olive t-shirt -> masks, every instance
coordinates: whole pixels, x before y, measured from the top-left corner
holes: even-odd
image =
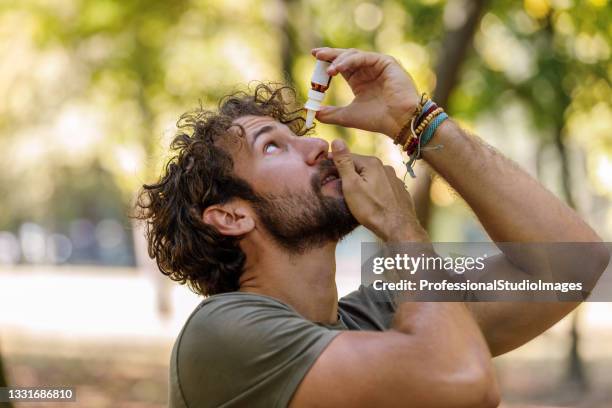
[[[332,325],[316,324],[304,318],[287,304],[268,296],[242,292],[232,292],[212,296],[202,301],[187,320],[173,347],[170,366],[169,408],[239,407],[286,407],[290,401],[299,384],[315,361],[332,339],[344,330],[370,330],[381,331],[390,328],[395,308],[389,293],[375,291],[371,286],[361,287],[343,298],[338,303],[338,322]]]

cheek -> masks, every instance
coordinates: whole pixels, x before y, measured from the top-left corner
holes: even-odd
[[[256,177],[261,181],[261,185],[266,191],[275,192],[303,190],[311,188],[311,180],[314,172],[306,166],[292,163],[283,165],[272,165],[261,168]]]

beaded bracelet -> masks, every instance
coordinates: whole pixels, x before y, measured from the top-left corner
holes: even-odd
[[[407,172],[412,178],[416,178],[413,168],[417,160],[421,159],[421,153],[425,150],[436,150],[442,148],[444,145],[438,145],[431,147],[424,147],[429,142],[436,130],[444,120],[445,120],[449,117],[446,113],[443,112],[436,116],[430,125],[426,128],[425,132],[418,137],[418,143],[416,143],[416,147],[411,151],[407,151],[410,157],[409,161],[404,164],[406,164]]]
[[[430,113],[434,106],[437,107],[437,106],[431,99],[427,100],[422,108],[421,114],[417,116],[416,123],[418,124],[422,118],[426,116]]]
[[[425,118],[431,113],[439,107],[432,101],[430,99],[423,108],[422,112],[416,120],[414,125],[418,126],[422,121]]]
[[[422,132],[422,128],[415,129],[415,123],[420,119],[419,126],[427,126],[431,117],[431,116],[423,118],[422,115],[419,117],[415,117],[410,123],[411,136],[406,142],[403,146],[403,150],[409,155],[415,150],[418,144],[420,139],[420,135]]]
[[[427,150],[435,150],[443,147],[442,145],[438,145],[431,147],[424,147],[434,135],[435,131],[448,116],[441,107],[439,107],[431,100],[426,98],[426,94],[423,93],[420,101],[413,114],[394,139],[394,144],[398,144],[409,156],[409,160],[406,164],[407,171],[414,179],[416,176],[413,169],[416,160],[421,158],[422,151]]]
[[[420,123],[415,131],[418,137],[425,129],[429,124],[433,118],[443,112],[443,108],[437,108],[432,112]]]
[[[415,120],[419,118],[423,114],[425,106],[432,100],[426,99],[426,93],[422,93],[420,101],[411,117],[406,123],[400,130],[397,135],[394,139],[394,144],[399,144],[397,145],[403,146],[410,140],[410,136],[407,134]]]
[[[431,147],[424,147],[434,135],[435,131],[448,116],[441,108],[436,107],[434,111],[428,114],[420,123],[418,128],[420,131],[416,132],[414,128],[414,120],[411,126],[413,137],[411,143],[407,144],[406,152],[409,156],[410,160],[404,164],[406,164],[407,172],[412,178],[416,178],[413,168],[417,160],[421,159],[421,153],[425,150],[434,150],[442,148],[442,145],[438,145]]]

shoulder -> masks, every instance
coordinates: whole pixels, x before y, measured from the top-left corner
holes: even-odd
[[[173,363],[185,400],[195,402],[200,406],[207,406],[201,401],[214,402],[214,406],[230,400],[239,401],[262,400],[261,395],[267,395],[264,406],[274,406],[270,400],[287,402],[298,383],[320,353],[337,333],[308,321],[287,305],[270,297],[239,292],[211,296],[202,302],[188,320],[175,344]]]
[[[260,295],[238,292],[234,292],[210,297],[202,302],[186,323],[179,340],[182,353],[196,354],[213,359],[219,356],[217,348],[233,349],[233,356],[237,357],[258,351],[263,347],[271,347],[276,343],[283,340],[284,336],[297,329],[305,330],[315,325],[303,318],[287,305],[270,297]],[[224,356],[226,362],[228,356]]]
[[[185,332],[198,331],[210,331],[223,328],[223,332],[228,334],[259,323],[287,319],[301,318],[296,312],[287,305],[271,297],[243,292],[231,292],[209,297],[201,303],[185,325]]]

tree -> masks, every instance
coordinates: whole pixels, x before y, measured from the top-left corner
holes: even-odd
[[[454,29],[446,30],[436,69],[436,85],[433,98],[440,106],[446,107],[450,96],[457,83],[462,65],[471,46],[473,37],[487,3],[487,0],[473,0],[466,4],[464,22]],[[430,221],[431,211],[430,191],[432,174],[428,166],[420,164],[418,171],[418,177],[412,192],[417,216],[422,226],[427,229]]]

